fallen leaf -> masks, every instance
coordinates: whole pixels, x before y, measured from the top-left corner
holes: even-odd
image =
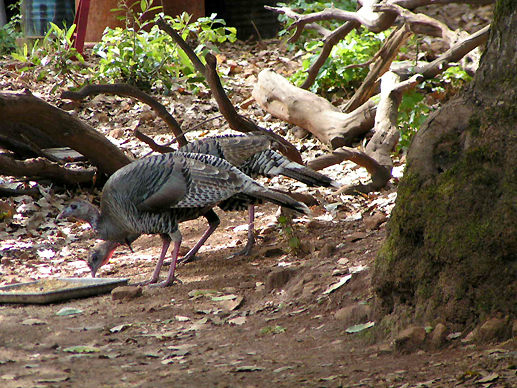
[[[47,322],[37,319],[27,319],[21,322],[23,323],[21,324],[31,326],[39,325],[43,325],[47,324]]]
[[[237,295],[231,294],[227,295],[219,296],[215,296],[211,297],[212,301],[222,301],[233,300],[237,298]]]
[[[64,352],[75,353],[97,353],[102,351],[98,348],[92,346],[84,345],[77,345],[79,346],[74,346],[63,349]]]
[[[280,326],[276,326],[272,327],[273,326],[268,326],[261,329],[260,332],[261,335],[272,334],[276,334],[283,333],[287,330],[285,328]]]
[[[264,369],[264,368],[254,365],[252,366],[241,366],[235,369],[235,372],[246,372],[259,371]]]
[[[66,307],[64,307],[57,312],[56,315],[61,316],[65,316],[82,314],[83,312],[83,310],[74,308]]]
[[[216,290],[200,289],[196,290],[193,290],[188,293],[188,296],[192,298],[198,298],[208,294],[216,294],[217,292]]]
[[[336,290],[345,284],[351,279],[352,275],[350,274],[348,274],[340,279],[337,283],[335,283],[327,288],[323,293],[324,294],[329,294]]]
[[[348,328],[346,330],[347,333],[356,333],[364,330],[374,326],[375,324],[376,323],[371,321],[363,324],[361,324],[355,325]]]
[[[232,319],[231,318],[228,322],[231,324],[236,325],[244,325],[242,324],[246,323],[246,317],[237,317]]]
[[[69,380],[69,376],[64,375],[64,376],[55,377],[51,377],[43,378],[38,380],[38,383],[56,383],[63,382]]]
[[[116,333],[121,332],[127,329],[133,325],[130,324],[123,324],[116,326],[110,329],[111,334],[112,333]]]
[[[476,381],[476,383],[487,383],[492,382],[498,379],[499,377],[500,376],[496,373],[492,373],[484,377],[479,380]]]
[[[244,300],[244,297],[240,296],[239,295],[236,299],[232,300],[224,300],[220,302],[220,306],[224,309],[228,311],[232,311],[236,309],[241,306]]]

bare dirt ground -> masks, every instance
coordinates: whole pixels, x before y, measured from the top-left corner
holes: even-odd
[[[140,297],[116,300],[109,294],[46,305],[0,304],[0,387],[368,387],[517,387],[517,347],[515,342],[479,344],[464,340],[467,333],[446,333],[440,346],[431,346],[434,323],[421,323],[429,332],[418,348],[402,352],[394,343],[397,334],[378,330],[376,326],[353,333],[346,331],[358,323],[376,322],[369,309],[375,295],[370,282],[375,256],[385,235],[385,222],[396,200],[396,178],[385,191],[362,197],[336,196],[329,190],[310,189],[286,179],[261,179],[262,184],[313,194],[320,202],[312,207],[313,218],[294,221],[294,232],[302,244],[296,253],[288,249],[286,231],[277,220],[277,207],[269,204],[259,207],[256,223],[259,239],[251,257],[231,257],[246,243],[246,213],[220,213],[222,223],[193,262],[178,267],[177,274],[182,283],[165,289],[143,287]],[[70,194],[48,182],[29,182],[1,176],[2,184],[39,187],[41,198],[17,197],[2,201],[15,209],[13,218],[0,224],[0,286],[37,279],[90,276],[84,260],[94,240],[92,231],[81,222],[56,222],[55,217],[69,198],[78,194],[94,199],[98,191],[86,188]],[[32,89],[47,101],[69,110],[105,134],[127,152],[139,158],[150,151],[131,136],[136,125],[159,143],[170,139],[169,130],[144,105],[123,98],[100,96],[80,104],[69,104],[59,99],[51,78],[38,82],[26,75],[19,77],[10,70],[0,70],[0,86],[5,90]],[[259,71],[267,66],[287,74],[300,65],[285,53],[237,44],[219,57],[223,72],[238,65],[244,70],[225,81],[234,104],[246,101]],[[99,273],[102,278],[130,278],[131,283],[149,278],[161,248],[158,236],[143,236],[134,245],[134,253],[123,247]],[[189,136],[194,137],[219,134],[226,127],[209,95],[176,95],[162,99],[186,129],[208,118],[216,117]],[[252,105],[244,113],[261,124],[282,133],[297,144],[306,160],[326,151],[314,140],[297,141],[288,134],[285,126]],[[323,171],[346,185],[368,177],[365,171],[348,162]],[[191,248],[206,228],[206,222],[202,219],[182,224],[183,244]],[[64,308],[77,309],[72,315],[57,314]],[[394,174],[399,176],[403,165],[398,162]]]

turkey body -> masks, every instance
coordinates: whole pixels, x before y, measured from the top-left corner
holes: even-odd
[[[340,187],[340,184],[325,175],[290,160],[270,148],[273,141],[271,137],[263,133],[254,132],[246,134],[239,134],[210,137],[191,142],[179,149],[184,152],[208,154],[225,160],[253,179],[259,176],[274,176],[283,175],[297,180],[310,186],[332,187]],[[225,211],[248,210],[248,241],[244,249],[237,254],[249,255],[254,244],[254,206],[264,202],[260,199],[243,193],[239,193],[219,203],[218,207]],[[219,219],[215,212],[211,211],[206,214],[210,227],[202,238],[203,243],[219,224]],[[181,260],[185,262],[193,257],[202,244],[198,242],[194,248]]]
[[[167,286],[173,283],[176,263],[181,242],[181,235],[178,228],[180,222],[194,219],[210,212],[213,207],[237,194],[242,194],[258,200],[266,200],[305,213],[309,212],[308,208],[290,197],[270,190],[262,186],[224,160],[210,155],[177,152],[142,158],[118,170],[109,178],[102,191],[100,211],[91,204],[84,201],[72,203],[57,218],[64,218],[74,214],[91,223],[100,239],[107,241],[94,249],[90,255],[89,264],[94,277],[99,267],[106,263],[118,245],[130,244],[142,234],[159,234],[163,242],[162,251],[150,283],[156,282],[167,251],[171,241],[174,242],[173,260],[167,280],[159,285]]]

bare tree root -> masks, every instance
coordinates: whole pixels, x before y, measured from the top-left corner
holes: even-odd
[[[9,92],[0,92],[0,116],[3,122],[10,123],[19,123],[33,127],[44,133],[63,146],[67,146],[79,152],[87,158],[102,172],[110,175],[118,169],[132,161],[112,143],[94,129],[68,113],[32,95],[28,90],[23,93]],[[71,173],[66,175],[60,174],[70,179],[69,184],[77,181]],[[20,173],[10,173],[3,168],[4,174],[16,176]],[[25,171],[19,174],[25,175],[28,170],[19,169],[15,171]],[[46,170],[39,164],[40,171]],[[55,167],[47,167],[50,169]]]
[[[186,145],[187,141],[183,133],[179,124],[175,119],[162,104],[145,92],[131,85],[122,83],[116,84],[88,85],[82,88],[78,91],[66,91],[61,94],[61,98],[66,99],[70,99],[76,101],[80,101],[89,96],[100,94],[110,94],[135,98],[136,99],[150,106],[157,114],[168,126],[175,136],[180,147]]]
[[[134,136],[139,140],[148,145],[152,150],[153,151],[161,153],[165,153],[177,151],[176,149],[166,146],[157,144],[156,142],[149,137],[144,134],[137,129],[135,129],[134,132]]]
[[[174,39],[173,40],[183,49],[195,67],[206,79],[209,85],[213,95],[219,107],[221,113],[232,129],[241,132],[250,132],[257,131],[266,133],[284,146],[279,150],[289,158],[294,161],[303,164],[301,156],[295,146],[279,135],[257,125],[250,120],[238,113],[226,94],[217,73],[217,62],[215,56],[209,53],[206,57],[207,66],[204,65],[192,49],[181,37],[177,32],[173,29],[161,18],[156,24]]]

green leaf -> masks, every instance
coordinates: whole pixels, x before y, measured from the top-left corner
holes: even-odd
[[[362,324],[355,325],[348,328],[346,330],[347,333],[356,333],[372,327],[375,325],[375,322],[369,321],[371,322],[369,322]]]
[[[64,352],[75,353],[97,353],[102,351],[98,348],[92,346],[84,345],[80,345],[78,346],[74,346],[63,349]]]
[[[83,312],[83,310],[74,308],[66,307],[64,307],[57,312],[56,315],[61,316],[65,316],[82,314]]]

